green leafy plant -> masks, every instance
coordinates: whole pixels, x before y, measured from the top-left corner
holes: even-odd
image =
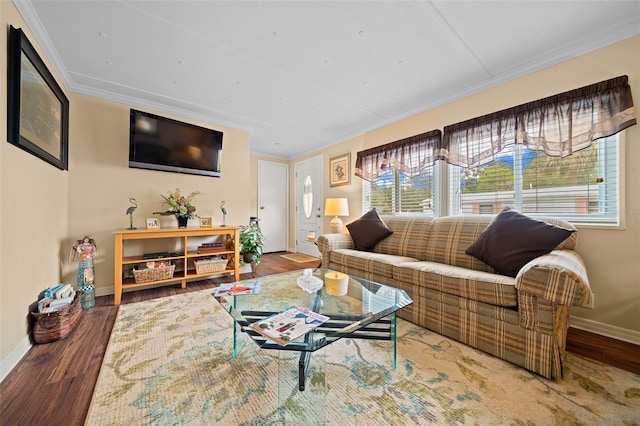
[[[176,188],[175,192],[168,192],[167,195],[160,195],[164,200],[164,204],[169,204],[169,209],[163,212],[155,212],[152,214],[167,215],[174,215],[177,217],[186,217],[190,219],[197,217],[195,213],[196,209],[194,204],[196,195],[200,194],[200,192],[195,191],[186,196],[182,195],[180,189]]]
[[[263,254],[264,242],[264,238],[257,224],[253,222],[246,226],[241,226],[241,231],[239,236],[240,244],[240,254],[243,255],[241,263],[250,262],[254,262],[256,265],[260,263],[260,258]],[[251,259],[253,260],[246,260]]]

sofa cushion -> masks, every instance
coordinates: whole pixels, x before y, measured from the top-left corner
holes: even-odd
[[[391,278],[393,277],[393,267],[398,264],[418,260],[410,257],[359,251],[351,249],[337,249],[330,253],[329,264],[323,267],[335,268],[341,271],[347,270],[357,276],[366,276],[366,274],[360,272],[374,273],[376,275]]]
[[[412,283],[416,286],[430,289],[472,300],[498,306],[511,307],[517,306],[518,301],[514,278],[487,272],[473,270],[434,262],[422,261],[418,262],[409,262],[397,264],[394,268],[394,278],[399,282]]]
[[[376,244],[393,233],[380,218],[376,210],[374,209],[362,215],[363,216],[347,225],[346,226],[354,242],[354,245],[357,250],[371,251]]]
[[[497,215],[471,246],[467,249],[466,253],[479,259],[486,263],[503,275],[514,277],[526,263],[540,256],[550,252],[575,231],[555,226],[545,222],[534,219],[506,207]]]

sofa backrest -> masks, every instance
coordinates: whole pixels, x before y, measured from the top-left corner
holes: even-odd
[[[422,260],[432,261],[479,271],[494,272],[492,268],[476,258],[465,253],[466,249],[475,241],[495,216],[483,215],[453,216],[437,218],[427,217],[392,216],[381,216],[381,218],[394,233],[373,247],[375,252],[413,257]],[[576,250],[577,242],[577,232],[573,232],[571,236],[558,245],[558,249]],[[565,220],[553,218],[536,218],[563,228],[575,230],[574,226]]]
[[[465,253],[465,250],[477,239],[480,234],[489,224],[493,217],[489,216],[452,216],[446,217],[436,218],[433,223],[426,254],[426,260],[432,261],[479,271],[494,272],[492,268],[476,258]]]
[[[374,252],[381,253],[412,257],[422,260],[426,260],[425,254],[426,252],[433,218],[428,217],[388,216],[380,216],[385,223],[394,233],[383,240],[376,245],[373,250]]]

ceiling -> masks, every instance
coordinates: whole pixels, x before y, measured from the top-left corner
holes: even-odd
[[[70,91],[150,109],[215,125],[229,126],[250,132],[251,154],[291,159],[346,139],[640,33],[640,1],[226,1],[13,1]]]

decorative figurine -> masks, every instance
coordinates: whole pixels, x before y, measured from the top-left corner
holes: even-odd
[[[130,197],[129,200],[133,205],[127,209],[126,214],[128,214],[130,218],[130,225],[129,230],[133,230],[137,229],[137,228],[133,226],[133,213],[136,209],[138,207],[136,199]]]
[[[224,208],[225,203],[224,199],[220,204],[220,208],[222,212],[223,216],[223,220],[221,225],[222,227],[226,226],[226,217],[227,211],[225,207]]]
[[[95,297],[94,286],[95,282],[94,263],[94,258],[98,256],[97,247],[95,240],[89,236],[85,237],[75,242],[70,252],[70,261],[75,260],[79,260],[77,279],[77,285],[79,290],[83,293],[81,301],[81,306],[85,309],[89,308],[95,305]]]

